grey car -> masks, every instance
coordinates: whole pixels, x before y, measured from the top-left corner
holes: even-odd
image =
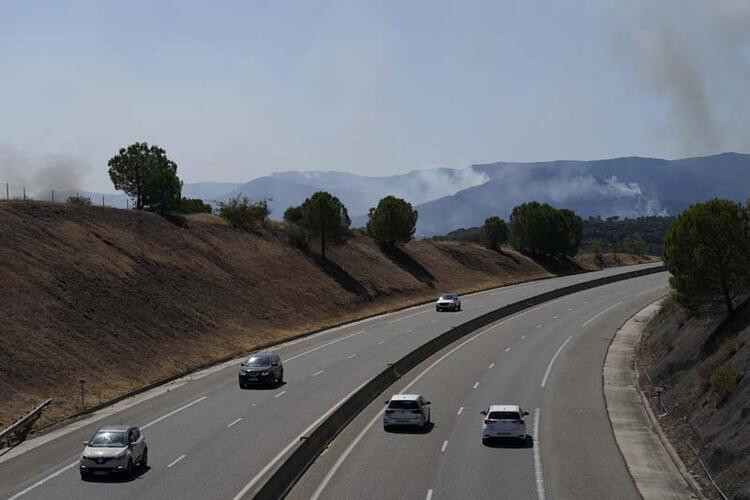
[[[121,473],[130,478],[134,476],[136,464],[146,469],[148,462],[148,447],[144,436],[138,427],[121,425],[100,428],[90,440],[85,442],[85,447],[79,461],[80,474],[82,479],[87,479],[93,476],[108,475],[114,473]]]
[[[254,384],[271,385],[282,384],[284,374],[283,363],[278,355],[270,353],[258,353],[249,357],[247,361],[241,363],[239,373],[239,384],[240,388],[245,389]]]

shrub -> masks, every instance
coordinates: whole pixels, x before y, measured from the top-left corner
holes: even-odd
[[[268,216],[270,212],[268,205],[267,200],[252,201],[245,196],[239,197],[231,198],[226,202],[219,202],[219,215],[233,226],[241,229],[252,230],[258,230],[266,224]]]
[[[710,378],[711,385],[717,395],[719,405],[723,404],[733,392],[737,385],[738,373],[731,360],[728,360],[717,368],[715,369]]]
[[[71,196],[67,198],[67,203],[72,205],[83,206],[89,206],[93,204],[90,198],[85,196],[75,195],[76,196]]]
[[[177,213],[185,214],[202,213],[212,213],[212,208],[209,204],[205,203],[201,199],[187,198],[183,197],[180,201],[178,206],[176,210]]]
[[[508,239],[508,231],[507,224],[500,217],[494,216],[486,219],[483,226],[481,227],[482,239],[485,245],[492,250],[499,250],[502,244],[506,243]]]
[[[308,252],[312,236],[308,230],[295,224],[289,223],[286,228],[289,243],[294,247],[304,252]]]

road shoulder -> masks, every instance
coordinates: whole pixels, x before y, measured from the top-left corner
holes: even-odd
[[[604,393],[608,414],[616,441],[638,490],[644,499],[668,499],[703,498],[693,490],[679,468],[685,469],[678,457],[671,456],[662,442],[654,425],[659,424],[650,418],[641,398],[641,394],[636,384],[636,375],[634,367],[634,353],[643,329],[659,310],[662,302],[658,301],[641,310],[626,322],[617,332],[608,350],[603,371]]]

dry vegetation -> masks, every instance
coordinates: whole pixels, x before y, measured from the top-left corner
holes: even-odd
[[[329,263],[293,248],[275,223],[258,235],[229,227],[218,217],[202,214],[171,222],[152,214],[98,207],[12,202],[0,203],[0,404],[0,428],[48,396],[55,401],[42,424],[79,410],[78,379],[85,379],[88,406],[167,376],[247,351],[264,343],[349,320],[432,299],[441,291],[464,292],[549,276],[552,272],[526,257],[509,250],[497,253],[471,243],[416,241],[387,256],[367,237],[359,233],[344,246],[331,248]]]

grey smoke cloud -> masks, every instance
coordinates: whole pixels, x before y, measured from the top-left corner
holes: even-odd
[[[34,196],[51,190],[72,191],[83,189],[85,176],[90,172],[90,165],[70,155],[48,154],[38,160],[33,160],[12,147],[0,144],[0,183],[8,183],[12,185],[14,193],[25,187],[28,196]]]

